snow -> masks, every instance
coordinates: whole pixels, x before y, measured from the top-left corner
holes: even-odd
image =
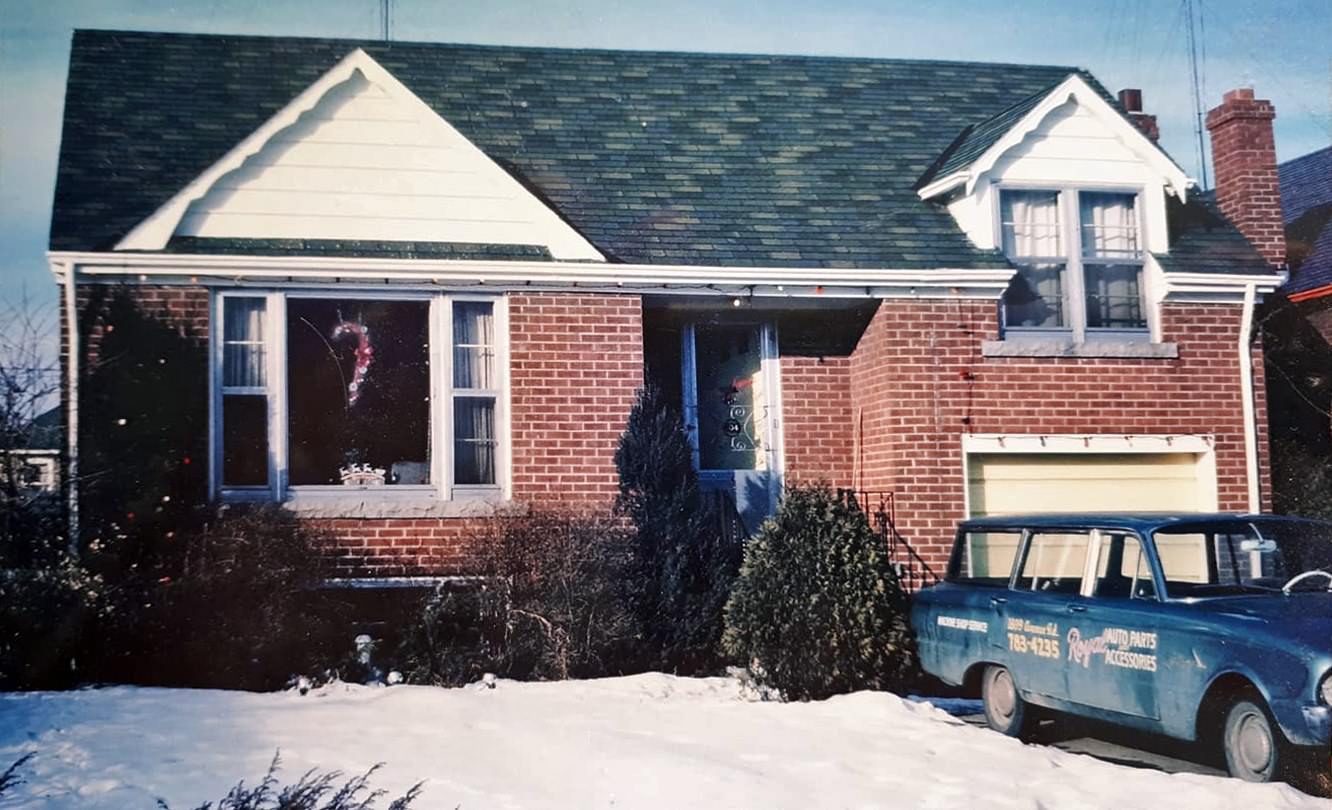
[[[801,705],[759,701],[734,678],[689,679],[649,674],[623,678],[557,683],[497,682],[465,688],[327,686],[310,692],[255,693],[117,687],[58,693],[0,693],[0,770],[28,750],[37,752],[23,773],[27,781],[0,799],[0,808],[152,809],[159,797],[178,810],[219,798],[239,779],[258,781],[277,748],[283,755],[282,775],[292,780],[311,767],[359,773],[382,761],[373,783],[396,795],[422,779],[426,787],[416,808],[890,808],[1111,808],[1164,806],[1180,809],[1332,807],[1283,785],[1253,785],[1216,777],[1133,769],[1044,747],[1028,745],[964,723],[931,704],[869,691]]]

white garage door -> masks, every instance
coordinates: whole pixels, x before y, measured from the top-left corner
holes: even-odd
[[[1202,480],[1198,455],[1192,453],[1078,454],[1005,453],[1001,454],[973,454],[968,457],[969,501],[971,516],[1043,512],[1142,511],[1208,511],[1216,507],[1210,481]]]

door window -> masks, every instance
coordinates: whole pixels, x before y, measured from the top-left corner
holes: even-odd
[[[1051,532],[1037,532],[1032,534],[1028,544],[1021,571],[1015,585],[1018,589],[1077,595],[1081,591],[1088,550],[1089,533]]]
[[[695,333],[699,467],[705,470],[757,470],[766,468],[766,437],[767,393],[763,387],[761,329],[752,325],[699,325]]]

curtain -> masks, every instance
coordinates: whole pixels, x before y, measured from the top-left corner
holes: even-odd
[[[1010,258],[1037,257],[1059,257],[1063,255],[1059,239],[1058,197],[1057,192],[1041,191],[1002,191],[1001,196],[1001,215],[1004,251]]]
[[[223,359],[223,387],[262,387],[266,385],[264,318],[267,304],[263,298],[224,298]]]
[[[1084,269],[1087,305],[1087,327],[1092,328],[1120,328],[1139,329],[1146,328],[1146,322],[1143,316],[1141,300],[1141,279],[1142,269],[1140,265],[1103,265],[1087,264]]]
[[[455,397],[454,405],[455,484],[492,484],[496,483],[495,468],[495,400],[489,397]]]
[[[1079,193],[1082,251],[1082,256],[1092,258],[1138,258],[1137,220],[1135,208],[1135,196],[1130,194],[1093,193]]]
[[[494,379],[494,367],[493,304],[485,302],[458,302],[453,305],[454,387],[468,389],[492,389],[496,387]]]

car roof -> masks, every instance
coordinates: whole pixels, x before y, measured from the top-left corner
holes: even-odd
[[[960,525],[965,529],[1032,528],[1071,528],[1087,526],[1106,528],[1119,528],[1143,532],[1149,532],[1175,524],[1186,523],[1241,520],[1245,521],[1318,522],[1305,518],[1266,514],[1183,512],[1094,512],[1090,513],[1042,513],[988,516],[963,520]]]

